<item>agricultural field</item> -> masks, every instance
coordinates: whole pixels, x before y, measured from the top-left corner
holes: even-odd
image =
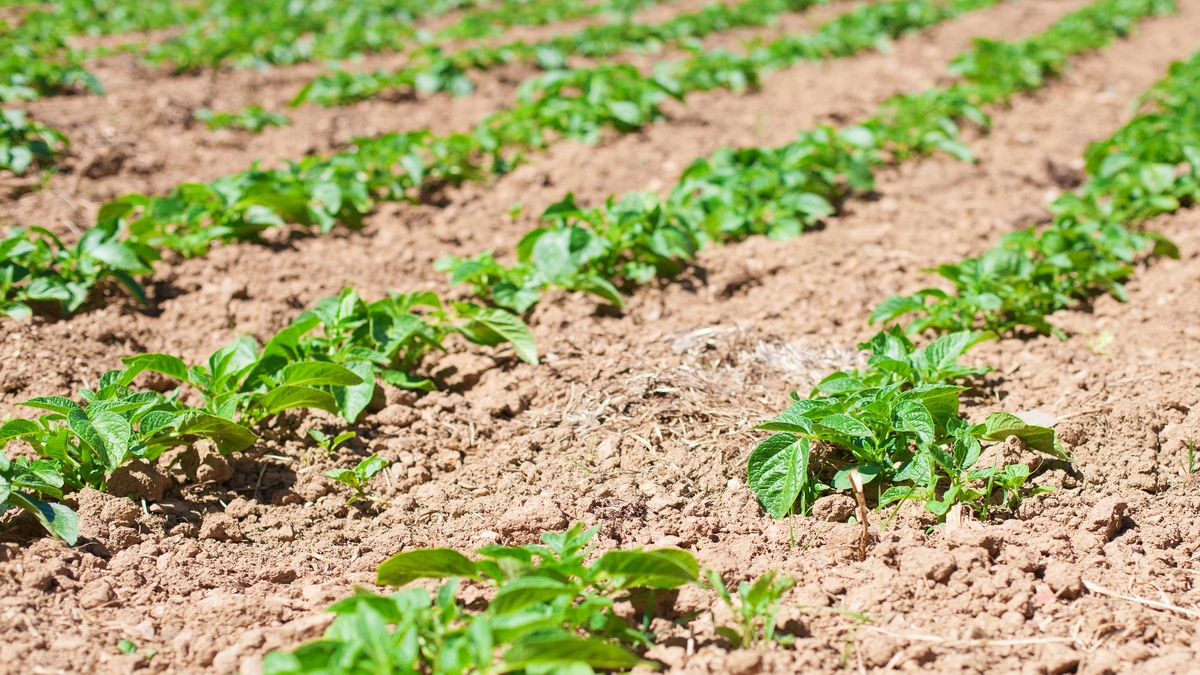
[[[0,1],[0,673],[483,674],[898,672],[1116,675],[1200,672],[1200,211],[1200,0],[190,0]]]

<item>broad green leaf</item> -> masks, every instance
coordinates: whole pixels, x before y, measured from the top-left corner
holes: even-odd
[[[564,632],[534,634],[519,638],[503,656],[506,668],[511,670],[520,669],[530,670],[530,666],[539,666],[545,664],[561,664],[584,663],[593,668],[601,669],[624,670],[645,663],[633,653],[618,645],[594,639],[588,640]]]
[[[481,324],[487,331],[481,331],[477,326],[475,330],[464,331],[464,335],[473,341],[481,344],[492,345],[508,342],[512,344],[517,355],[521,360],[534,364],[538,363],[537,348],[533,337],[528,327],[519,317],[503,309],[491,308],[479,308],[470,312],[469,317],[473,323]]]
[[[359,384],[347,386],[336,386],[332,388],[332,393],[339,408],[339,413],[348,423],[353,424],[362,412],[370,403],[374,396],[375,390],[375,380],[374,373],[377,367],[368,361],[356,361],[346,364],[346,368],[356,374],[362,380]]]
[[[90,423],[96,434],[103,442],[101,448],[92,447],[102,454],[106,470],[111,473],[124,462],[129,455],[130,447],[133,436],[133,431],[129,422],[118,413],[110,411],[102,411],[93,415],[88,415]]]
[[[0,448],[6,442],[11,439],[29,435],[36,435],[42,433],[42,427],[32,420],[20,419],[13,419],[0,426]]]
[[[11,492],[5,503],[22,508],[31,513],[42,525],[50,533],[70,546],[74,545],[78,539],[79,523],[79,517],[67,505],[47,503],[19,492]]]
[[[122,358],[122,363],[131,368],[136,367],[165,375],[184,382],[188,382],[188,368],[182,359],[166,354],[154,353]]]
[[[842,435],[854,437],[871,437],[875,434],[869,427],[850,415],[838,413],[824,417],[818,423],[819,425],[833,430]]]
[[[290,385],[283,385],[270,390],[266,393],[254,397],[255,402],[263,407],[263,415],[268,416],[280,413],[286,410],[306,408],[320,409],[335,414],[339,412],[337,402],[331,393],[309,387]]]
[[[420,549],[396,554],[381,564],[377,571],[377,584],[401,587],[418,578],[442,578],[454,576],[479,579],[475,563],[453,549],[437,548],[435,549]]]
[[[644,587],[670,589],[698,580],[699,571],[697,562],[691,554],[680,549],[657,549],[648,551],[611,551],[602,556],[595,564],[595,568],[604,572],[606,576],[616,580],[617,587],[624,588]]]
[[[311,386],[338,385],[342,386],[357,385],[362,383],[363,379],[347,367],[333,363],[317,361],[304,361],[290,364],[283,368],[279,377],[280,385]]]
[[[1062,459],[1069,460],[1069,456],[1052,428],[1029,425],[1024,422],[1014,415],[1003,412],[996,412],[989,415],[985,421],[982,439],[992,441],[1002,441],[1011,436],[1015,436],[1021,439],[1030,449]]]
[[[191,410],[182,414],[175,424],[174,433],[177,436],[198,435],[212,440],[222,456],[248,449],[258,440],[258,436],[246,427],[227,419],[197,410]]]
[[[516,612],[536,603],[550,602],[561,596],[573,597],[580,590],[574,585],[546,577],[530,576],[511,580],[502,585],[488,607],[489,613],[498,615]]]
[[[778,519],[788,516],[808,479],[809,438],[797,439],[792,433],[778,433],[765,440],[757,446],[748,459],[748,485],[755,493],[761,506],[773,518]]]
[[[24,406],[47,410],[66,415],[72,410],[77,410],[82,411],[82,407],[77,403],[67,398],[59,396],[50,396],[46,397],[38,397],[24,401],[19,404]]]

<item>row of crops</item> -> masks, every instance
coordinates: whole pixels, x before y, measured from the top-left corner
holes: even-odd
[[[352,150],[178,187],[166,195],[128,195],[102,206],[95,225],[69,245],[46,228],[11,228],[0,244],[0,315],[18,320],[36,313],[71,314],[87,308],[96,284],[120,284],[144,303],[139,279],[168,253],[199,257],[222,243],[257,240],[270,227],[357,228],[380,201],[419,201],[432,187],[488,180],[561,138],[595,142],[604,128],[627,134],[661,118],[660,103],[698,90],[757,87],[766,73],[802,62],[844,57],[999,0],[902,0],[855,7],[807,36],[785,36],[740,54],[699,49],[697,39],[723,29],[767,25],[782,12],[803,10],[816,2],[776,0],[713,6],[654,25],[632,24],[627,17],[651,2],[360,3],[349,16],[333,2],[140,6],[62,2],[59,12],[32,11],[0,35],[13,48],[45,49],[34,73],[28,56],[0,66],[0,99],[13,100],[100,86],[80,65],[88,55],[67,47],[67,36],[185,27],[165,42],[127,47],[180,70],[224,64],[279,64],[411,46],[411,65],[395,72],[332,72],[308,85],[296,100],[339,106],[396,87],[469,94],[468,72],[521,61],[547,71],[522,85],[516,105],[488,116],[471,132],[440,136],[423,131],[354,140]],[[667,196],[636,191],[587,209],[565,194],[515,246],[515,260],[497,259],[492,252],[437,261],[453,286],[469,286],[474,302],[445,302],[432,292],[397,294],[369,303],[352,288],[318,302],[263,345],[241,337],[194,366],[169,353],[130,356],[90,389],[24,401],[41,415],[0,425],[0,442],[25,441],[39,458],[0,456],[0,502],[29,511],[53,535],[74,544],[79,519],[62,501],[84,487],[103,489],[112,473],[130,462],[153,462],[170,447],[209,438],[224,455],[252,448],[260,426],[289,409],[323,410],[353,425],[372,402],[378,383],[430,392],[436,386],[416,373],[452,334],[536,364],[538,351],[522,317],[551,288],[586,293],[618,306],[639,283],[674,277],[704,248],[757,235],[786,240],[838,215],[846,201],[873,190],[877,170],[938,152],[973,162],[962,127],[988,128],[988,109],[1065,73],[1072,56],[1105,46],[1145,18],[1175,11],[1170,0],[1097,0],[1031,38],[980,41],[950,62],[954,84],[891,98],[859,125],[810,129],[782,148],[725,149],[694,162]],[[1069,459],[1053,431],[999,411],[972,425],[959,417],[971,381],[991,370],[957,363],[975,344],[1024,331],[1063,335],[1046,317],[1104,292],[1125,301],[1123,285],[1145,255],[1179,256],[1170,240],[1139,227],[1145,220],[1193,204],[1200,186],[1200,52],[1143,94],[1141,114],[1086,152],[1087,183],[1052,204],[1053,223],[1006,235],[986,254],[936,269],[951,286],[885,299],[868,319],[886,327],[861,348],[872,353],[866,369],[834,373],[759,429],[775,432],[750,454],[747,480],[765,511],[777,519],[805,513],[822,493],[874,486],[878,507],[914,499],[939,516],[962,503],[985,515],[996,488],[1010,505],[1037,493],[1025,464],[977,466],[984,444],[1014,437],[1051,458]],[[739,622],[721,632],[735,645],[786,640],[773,634],[779,599],[791,584],[770,574],[731,593],[682,549],[612,551],[587,564],[595,531],[579,526],[545,535],[541,546],[480,548],[474,559],[444,548],[399,553],[379,567],[378,582],[399,588],[418,578],[450,579],[434,593],[412,588],[384,597],[362,592],[331,607],[338,617],[322,640],[266,658],[265,672],[540,672],[630,668],[642,663],[633,650],[654,644],[649,629],[655,594],[694,583],[716,591]],[[17,173],[44,166],[66,147],[66,138],[12,109],[0,121],[0,167]],[[499,35],[506,26],[542,23],[612,12],[625,19],[546,41],[442,51],[441,41]],[[568,57],[600,57],[663,45],[683,47],[692,55],[646,73],[622,64],[567,68]],[[494,586],[496,595],[483,611],[468,611],[456,599],[458,577]],[[354,470],[330,473],[358,491],[384,464],[373,456]],[[435,36],[415,28],[415,20],[454,9],[462,18]],[[171,377],[182,386],[166,394],[134,385],[146,371]],[[632,598],[644,622],[640,630],[615,612],[616,601]],[[811,452],[817,441],[838,449],[833,456]],[[183,388],[198,396],[199,406],[183,403]]]

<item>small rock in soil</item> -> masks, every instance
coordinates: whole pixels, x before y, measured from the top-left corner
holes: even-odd
[[[822,497],[813,503],[812,515],[820,521],[839,522],[845,522],[854,514],[857,507],[855,500],[844,494],[835,494]]]
[[[1062,561],[1057,560],[1049,562],[1044,574],[1044,580],[1059,597],[1067,599],[1073,599],[1079,596],[1082,590],[1082,579],[1080,571],[1075,565]]]
[[[84,609],[92,609],[111,601],[115,597],[109,581],[105,579],[99,579],[85,585],[81,591],[79,597],[79,604]]]
[[[1103,536],[1105,540],[1111,540],[1120,528],[1127,505],[1125,501],[1117,497],[1113,496],[1103,499],[1090,509],[1085,518],[1083,524],[1090,531]]]
[[[236,522],[228,515],[224,513],[214,513],[205,515],[199,535],[201,539],[213,539],[225,541],[241,541],[242,534]]]
[[[509,536],[526,533],[539,533],[549,531],[559,531],[567,526],[569,519],[549,495],[539,495],[528,499],[522,503],[514,504],[502,515],[496,528],[502,535]]]
[[[957,567],[954,557],[947,552],[920,548],[910,548],[903,551],[900,556],[900,568],[902,573],[910,576],[929,579],[938,582],[945,582]]]
[[[114,470],[107,482],[107,491],[112,495],[120,497],[133,496],[150,501],[157,501],[161,499],[169,481],[167,477],[158,471],[157,467],[141,459],[133,459]]]
[[[376,415],[377,420],[380,425],[399,427],[406,427],[410,425],[419,418],[418,413],[411,406],[398,404],[394,404],[386,407]]]
[[[221,456],[215,445],[211,441],[203,440],[196,443],[200,458],[200,463],[196,471],[195,480],[199,482],[207,482],[224,483],[233,477],[233,469],[225,457]]]
[[[732,675],[751,675],[760,671],[762,663],[762,656],[756,651],[745,649],[739,649],[729,653],[725,659],[724,670]]]
[[[110,553],[114,554],[119,551],[138,545],[142,542],[142,538],[136,529],[119,525],[112,524],[110,528],[106,547]]]
[[[1080,656],[1078,652],[1070,647],[1060,644],[1046,644],[1042,651],[1041,662],[1045,667],[1048,675],[1061,675],[1065,673],[1075,671],[1078,667],[1080,660]]]
[[[439,361],[432,371],[432,377],[441,390],[460,391],[470,388],[476,384],[484,373],[495,366],[495,361],[488,357],[469,353],[449,354]]]

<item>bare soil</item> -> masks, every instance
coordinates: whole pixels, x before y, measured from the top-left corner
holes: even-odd
[[[967,412],[975,420],[994,410],[1053,414],[1074,461],[1043,466],[1035,480],[1056,490],[988,521],[940,526],[918,506],[884,513],[865,561],[855,557],[859,531],[837,498],[791,523],[768,519],[745,484],[745,458],[764,434],[751,428],[829,372],[859,363],[869,310],[887,295],[937,284],[923,269],[984,251],[1006,232],[1047,221],[1047,203],[1074,184],[1087,143],[1104,138],[1132,115],[1136,98],[1176,60],[1200,47],[1200,2],[1186,0],[1177,16],[1141,22],[1131,38],[1074,60],[1066,76],[995,111],[992,130],[969,132],[978,165],[937,157],[882,172],[877,193],[789,243],[754,239],[704,252],[683,278],[640,289],[620,312],[579,295],[551,294],[530,318],[544,361],[533,367],[500,352],[457,346],[428,368],[448,390],[421,397],[396,389],[354,429],[360,436],[328,459],[304,440],[308,429],[341,430],[340,422],[322,413],[284,415],[270,424],[255,450],[223,458],[197,446],[188,472],[171,471],[162,497],[139,504],[91,491],[78,495],[84,537],[76,548],[61,547],[11,511],[0,522],[0,673],[258,673],[262,653],[317,637],[331,617],[320,610],[373,580],[378,562],[411,547],[523,543],[577,520],[602,525],[599,547],[681,546],[734,582],[777,568],[797,581],[779,623],[798,637],[794,646],[762,653],[728,649],[712,626],[728,619],[710,594],[686,588],[652,629],[665,639],[647,654],[674,672],[1184,673],[1197,672],[1200,479],[1189,465],[1189,445],[1200,436],[1200,212],[1187,211],[1149,223],[1179,244],[1183,259],[1143,261],[1122,304],[1109,297],[1050,318],[1071,337],[1008,339],[979,346],[969,358],[994,367]],[[129,354],[165,350],[195,362],[241,333],[265,340],[314,301],[352,283],[368,297],[423,288],[453,294],[431,260],[497,247],[503,256],[544,207],[573,190],[585,204],[628,189],[667,191],[690,161],[725,145],[776,145],[817,123],[853,124],[887,96],[939,83],[946,61],[979,36],[1014,38],[1040,31],[1084,0],[1018,0],[898,41],[889,52],[776,72],[756,94],[717,92],[689,97],[665,122],[593,147],[563,142],[495,183],[452,190],[445,206],[381,205],[362,232],[321,237],[295,231],[267,245],[231,244],[201,259],[160,265],[151,283],[153,306],[138,307],[114,291],[102,306],[72,319],[0,323],[0,415],[30,416],[21,399],[76,391]],[[289,129],[223,135],[181,121],[189,109],[217,100],[283,104],[315,66],[167,78],[113,58],[97,68],[110,96],[37,101],[34,113],[70,133],[79,157],[46,188],[0,198],[0,216],[16,224],[82,225],[103,200],[129,190],[161,192],[182,181],[208,180],[251,164],[337,148],[350,135],[411,128],[462,129],[512,96],[514,73],[489,75],[473,98],[368,102],[342,109],[301,108]],[[320,474],[376,451],[394,463],[371,487],[394,506],[345,505],[346,492]],[[686,653],[687,631],[669,620],[695,610],[696,653]],[[124,153],[115,171],[100,170],[88,154]],[[126,656],[113,647],[126,638],[143,650]],[[525,211],[515,222],[505,213],[519,200]]]

